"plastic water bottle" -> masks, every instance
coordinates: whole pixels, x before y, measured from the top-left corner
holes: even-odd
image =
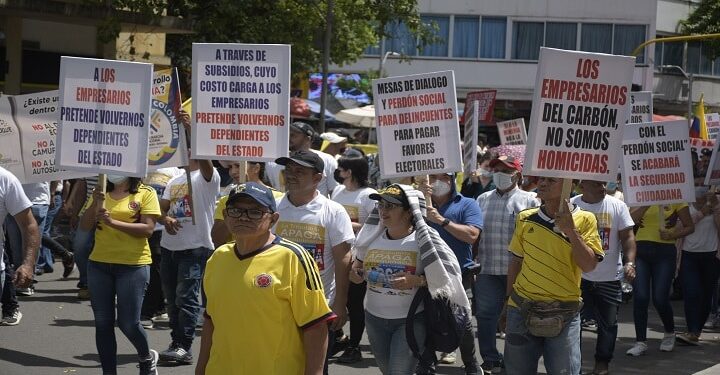
[[[621,282],[621,287],[622,293],[627,294],[631,293],[633,291],[633,287],[631,283],[627,282],[625,278],[623,278]]]
[[[371,270],[367,272],[367,276],[366,278],[368,282],[379,284],[383,284],[387,283],[387,278],[386,274],[380,271],[375,270]]]

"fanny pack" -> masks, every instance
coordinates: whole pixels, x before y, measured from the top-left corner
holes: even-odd
[[[569,301],[534,301],[523,298],[513,291],[511,297],[513,301],[518,307],[527,327],[529,332],[534,336],[539,337],[555,337],[559,335],[567,324],[572,320],[582,307],[583,303],[580,301],[575,302]]]

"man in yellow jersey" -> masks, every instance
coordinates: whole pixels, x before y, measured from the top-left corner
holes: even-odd
[[[582,272],[591,272],[604,257],[594,215],[575,206],[561,205],[562,178],[539,177],[537,195],[544,203],[538,208],[530,208],[519,213],[509,249],[512,255],[508,268],[506,345],[504,355],[507,374],[536,374],[539,358],[543,356],[546,369],[551,374],[579,374],[581,365],[580,336],[580,321],[581,295],[580,284]]]
[[[208,261],[203,284],[208,299],[196,374],[250,375],[261,374],[265,375],[322,374],[328,342],[328,322],[335,318],[326,301],[320,276],[312,255],[299,245],[274,235],[270,230],[279,218],[272,190],[257,183],[249,182],[230,193],[224,213],[225,221],[236,242],[219,247]]]

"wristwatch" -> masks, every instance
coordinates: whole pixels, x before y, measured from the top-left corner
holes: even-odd
[[[626,265],[624,266],[629,266],[633,268],[634,270],[636,267],[636,265],[632,262],[628,262],[624,264]]]
[[[450,220],[446,218],[442,221],[441,226],[442,228],[443,226],[443,228],[447,226],[448,224],[449,226]]]

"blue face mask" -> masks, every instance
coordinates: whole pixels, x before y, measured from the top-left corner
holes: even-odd
[[[606,190],[614,191],[617,190],[618,185],[617,182],[608,182],[606,185]]]

